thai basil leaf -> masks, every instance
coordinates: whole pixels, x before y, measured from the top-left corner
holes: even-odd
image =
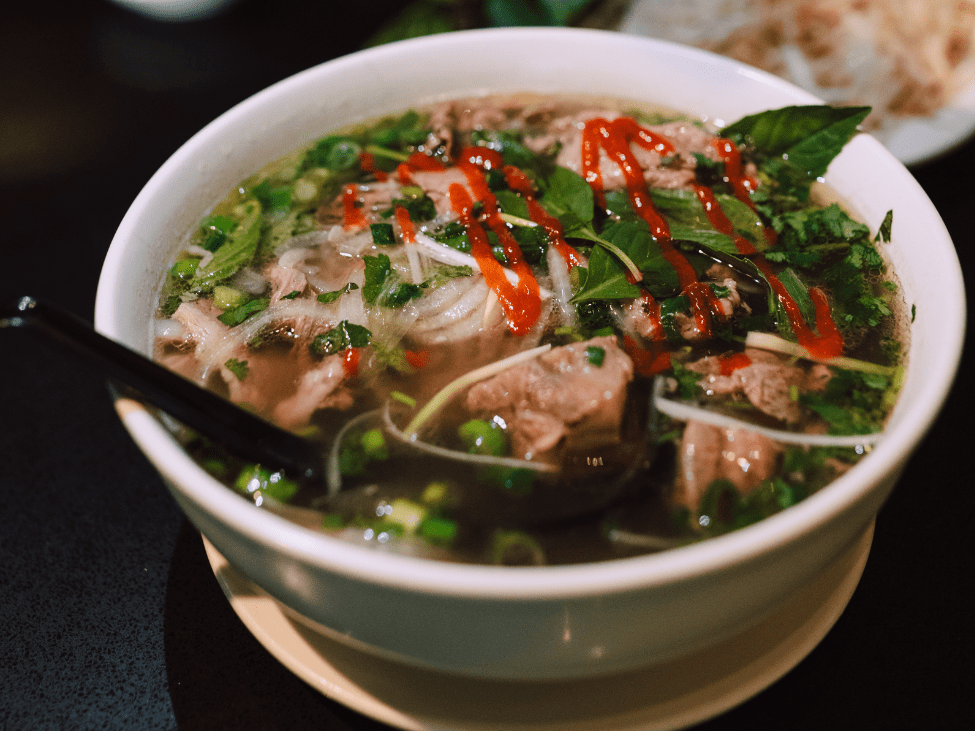
[[[722,134],[738,144],[744,143],[751,144],[762,154],[771,157],[782,157],[788,161],[789,167],[802,173],[811,178],[822,176],[833,159],[857,131],[857,127],[871,111],[871,107],[834,107],[823,105],[791,106],[747,116],[723,130]]]
[[[655,207],[667,220],[670,225],[672,238],[677,239],[705,242],[730,254],[737,254],[738,250],[731,238],[716,231],[708,219],[703,207],[693,191],[664,189],[651,189],[651,199]],[[746,239],[759,251],[767,250],[768,244],[763,234],[763,224],[759,216],[748,206],[733,196],[718,193],[716,197],[722,210],[734,227],[735,231]]]
[[[594,213],[594,195],[592,189],[582,176],[568,169],[558,167],[545,180],[546,193],[541,202],[544,208],[559,218],[565,228],[567,223],[577,225],[591,223]],[[566,221],[561,220],[566,217]]]
[[[605,239],[623,251],[639,268],[644,277],[643,285],[656,297],[665,297],[679,291],[679,280],[676,272],[663,255],[648,226],[643,221],[623,221],[607,226],[604,232]],[[611,299],[638,297],[641,289],[628,281],[626,269],[616,256],[602,247],[594,247],[589,260],[589,265],[579,291],[571,300],[576,303],[591,299]]]

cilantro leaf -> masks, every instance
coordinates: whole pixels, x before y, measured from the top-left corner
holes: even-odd
[[[369,345],[372,335],[371,331],[362,326],[343,320],[335,327],[323,333],[317,334],[309,344],[309,350],[313,356],[322,357],[335,354],[351,347],[355,348]]]
[[[332,303],[344,294],[353,290],[359,289],[358,285],[350,281],[346,286],[338,290],[323,293],[318,295],[317,301],[326,304]]]
[[[243,381],[246,377],[249,371],[248,365],[248,361],[242,361],[236,358],[230,358],[224,364],[239,381]]]
[[[218,320],[224,324],[231,327],[235,326],[243,322],[252,315],[265,309],[269,306],[270,302],[269,298],[256,298],[232,309],[226,311],[218,316]]]

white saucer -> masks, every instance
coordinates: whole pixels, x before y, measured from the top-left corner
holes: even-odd
[[[758,625],[708,651],[663,665],[595,679],[531,683],[471,679],[407,666],[358,651],[315,632],[302,623],[289,619],[281,605],[234,568],[204,539],[206,551],[217,580],[241,620],[263,646],[292,672],[326,696],[366,716],[408,731],[454,730],[459,731],[667,731],[691,726],[740,704],[778,680],[802,660],[828,632],[847,605],[859,581],[872,544],[873,523],[858,540],[817,579],[793,595]]]

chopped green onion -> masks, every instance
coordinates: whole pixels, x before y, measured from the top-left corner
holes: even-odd
[[[294,496],[298,489],[298,485],[295,481],[285,477],[283,472],[279,471],[273,472],[257,464],[243,468],[239,474],[234,484],[234,488],[243,494],[258,496],[262,495],[283,503],[289,502]]]
[[[604,361],[606,352],[604,348],[597,346],[587,346],[586,351],[586,357],[589,363],[600,368],[602,366]]]
[[[367,457],[373,460],[383,460],[387,459],[389,455],[387,446],[381,429],[376,428],[365,431],[360,438],[360,442]]]
[[[428,484],[422,493],[420,499],[423,504],[435,508],[441,506],[446,502],[449,490],[448,484],[444,482],[436,481]]]
[[[544,553],[538,542],[530,535],[521,531],[507,530],[499,530],[494,533],[491,554],[492,562],[497,565],[539,565],[544,564]]]
[[[195,273],[201,259],[192,258],[188,258],[177,261],[170,270],[169,274],[175,278],[182,281],[191,279]]]
[[[373,244],[380,246],[392,246],[397,244],[394,230],[392,224],[386,223],[371,223],[370,228]]]
[[[249,301],[248,295],[239,289],[225,285],[218,285],[214,288],[213,295],[213,303],[222,310],[229,310],[234,309],[243,305]]]
[[[224,364],[239,381],[243,381],[249,372],[248,361],[242,361],[236,358],[230,358]]]
[[[468,453],[495,456],[504,456],[508,450],[507,440],[504,432],[495,422],[478,419],[472,419],[462,424],[458,429],[458,434]]]
[[[391,508],[386,514],[384,520],[399,525],[408,533],[414,533],[423,520],[427,517],[427,509],[421,505],[405,498],[398,498],[393,500],[389,507]]]
[[[427,517],[420,524],[417,529],[417,535],[431,543],[437,545],[449,545],[455,541],[458,531],[458,527],[456,522],[446,518],[440,517]]]

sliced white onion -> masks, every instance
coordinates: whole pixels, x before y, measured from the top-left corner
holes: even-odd
[[[874,444],[882,438],[882,432],[864,435],[837,436],[831,435],[798,433],[767,428],[760,426],[697,406],[657,396],[654,401],[656,410],[678,421],[698,421],[722,428],[744,430],[759,434],[781,443],[811,446],[836,446],[853,447]]]
[[[455,277],[435,288],[426,292],[423,296],[413,302],[421,318],[428,317],[439,313],[450,307],[472,287],[480,277]]]
[[[616,528],[612,528],[607,534],[608,540],[615,544],[638,548],[643,550],[660,551],[672,548],[681,545],[681,540],[648,534],[637,533]]]
[[[239,270],[230,281],[231,285],[249,294],[256,295],[262,294],[266,291],[268,283],[260,273],[251,267],[246,267]]]
[[[568,267],[564,259],[554,247],[550,246],[546,255],[549,273],[552,280],[554,303],[557,307],[561,320],[565,325],[572,326],[577,325],[577,315],[575,307],[570,304],[570,300],[573,294]]]
[[[173,319],[160,319],[155,321],[154,327],[156,339],[180,339],[186,334],[187,330],[183,324]]]
[[[294,236],[286,240],[276,247],[276,252],[285,252],[297,248],[313,248],[321,245],[329,241],[331,232],[330,230],[315,230],[302,233]]]
[[[558,466],[545,462],[536,462],[517,458],[472,454],[441,447],[421,441],[408,435],[397,427],[393,422],[389,413],[388,401],[382,413],[384,429],[398,441],[420,451],[433,456],[479,466],[499,466],[517,469],[525,469],[545,473],[553,473],[558,471]]]

